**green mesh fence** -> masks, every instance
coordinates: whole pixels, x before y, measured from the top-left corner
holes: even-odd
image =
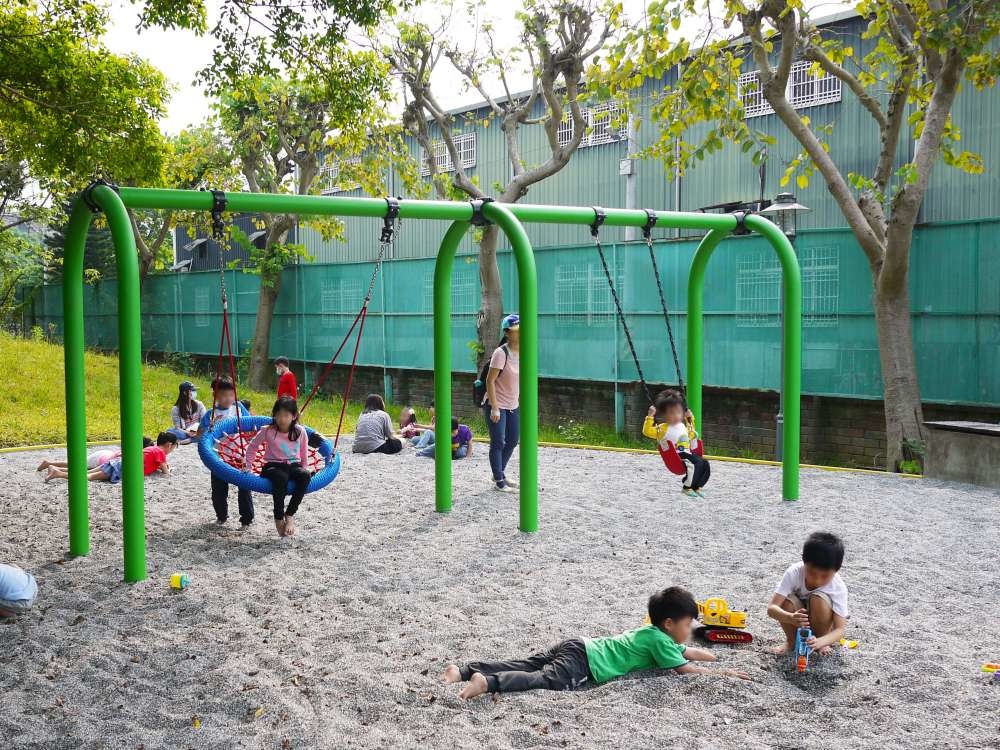
[[[912,254],[911,294],[921,390],[926,400],[1000,404],[1000,220],[931,225],[917,229]],[[866,260],[846,229],[801,232],[796,243],[802,269],[804,322],[803,391],[811,394],[880,398],[881,379],[871,302],[872,288]],[[727,239],[712,258],[705,295],[705,384],[752,389],[778,389],[780,368],[780,274],[774,253],[762,238]],[[550,377],[627,382],[637,379],[596,254],[584,228],[563,227],[562,238],[581,244],[537,250],[541,336],[540,375]],[[286,270],[272,332],[271,351],[297,360],[324,362],[331,357],[358,309],[371,272],[370,264],[305,264]],[[363,365],[431,370],[433,258],[387,261],[376,291],[359,356]],[[216,355],[221,323],[218,273],[159,274],[148,279],[143,290],[143,345],[146,350]],[[644,371],[654,381],[675,381],[665,330],[644,244],[607,245]],[[473,371],[469,345],[475,338],[474,320],[479,298],[478,267],[474,256],[458,256],[452,293],[455,331],[453,359],[457,368]],[[696,241],[659,242],[655,247],[683,363],[685,355],[686,279]],[[86,288],[86,337],[91,346],[116,349],[116,288],[109,280]],[[254,275],[227,271],[235,337],[244,352],[253,333],[259,281]],[[61,331],[61,291],[49,284],[36,296],[32,313],[35,324]],[[511,255],[500,253],[505,304],[512,310],[518,297]]]

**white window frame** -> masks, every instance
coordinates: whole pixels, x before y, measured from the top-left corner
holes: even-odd
[[[452,136],[454,144],[464,170],[476,166],[477,146],[476,131]],[[455,172],[455,166],[450,153],[444,140],[437,140],[432,142],[432,147],[437,173],[443,173]],[[421,151],[420,174],[425,177],[431,174],[430,170],[427,164],[427,152]]]
[[[345,159],[330,158],[319,168],[318,181],[321,186],[321,195],[328,195],[351,191],[361,187],[356,183],[343,185],[337,184],[340,173],[341,164],[359,165],[363,158],[359,155]]]
[[[614,123],[620,118],[622,111],[618,102],[612,101],[590,107],[582,108],[581,113],[586,124],[586,131],[580,141],[579,148],[582,148],[619,142],[625,139],[626,135],[620,131],[616,131]],[[574,121],[568,111],[560,122],[557,134],[558,144],[562,147],[568,146],[574,137]]]
[[[577,263],[563,263],[556,266],[556,283],[554,289],[554,300],[557,320],[570,323],[581,323],[589,327],[605,327],[616,324],[617,316],[612,295],[603,270],[599,263],[588,263],[584,265]],[[614,261],[615,286],[620,299],[624,297],[625,278],[624,269],[624,258],[620,254]]]
[[[788,100],[796,110],[842,101],[842,83],[840,79],[824,71],[817,75],[811,74],[812,62],[799,60],[792,64],[785,93]],[[739,95],[743,102],[745,119],[773,114],[774,111],[764,97],[760,81],[759,72],[755,70],[741,74],[738,83]]]

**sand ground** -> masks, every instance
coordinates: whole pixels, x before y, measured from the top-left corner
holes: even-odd
[[[174,474],[147,481],[148,581],[122,584],[119,486],[91,485],[92,555],[67,560],[66,484],[45,485],[33,471],[38,453],[0,455],[0,558],[34,571],[42,588],[37,607],[27,617],[0,622],[0,748],[653,748],[1000,748],[1000,685],[979,672],[980,663],[1000,660],[1000,494],[971,486],[884,476],[803,471],[801,502],[782,503],[777,468],[716,463],[706,500],[683,498],[656,457],[542,448],[540,532],[519,534],[515,497],[489,491],[484,450],[479,445],[473,459],[455,466],[455,511],[446,516],[433,513],[431,461],[412,456],[346,456],[342,476],[326,491],[308,496],[299,515],[299,538],[279,541],[271,525],[270,498],[257,496],[258,521],[248,532],[214,526],[207,475],[192,446],[173,454]],[[714,647],[721,664],[750,671],[753,683],[653,672],[572,693],[535,692],[465,703],[436,679],[448,661],[521,655],[565,637],[609,635],[641,624],[648,594],[671,583],[688,586],[697,596],[720,595],[749,613],[754,645]],[[763,610],[784,569],[797,559],[803,537],[816,528],[840,533],[848,546],[844,571],[853,610],[849,634],[861,647],[816,661],[804,677],[790,672],[788,661],[765,653],[780,637]],[[192,583],[182,594],[169,591],[168,575],[186,571]]]

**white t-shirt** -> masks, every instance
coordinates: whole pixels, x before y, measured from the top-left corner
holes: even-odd
[[[686,451],[690,449],[690,441],[688,431],[686,426],[682,421],[674,424],[669,425],[664,440],[672,442],[678,450],[684,450]]]
[[[775,593],[787,598],[791,593],[805,603],[813,592],[822,592],[829,597],[834,613],[845,618],[849,618],[848,597],[846,586],[838,572],[828,584],[813,590],[807,589],[805,583],[805,565],[802,561],[793,565],[786,570]]]

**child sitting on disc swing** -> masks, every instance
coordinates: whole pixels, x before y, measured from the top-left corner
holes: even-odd
[[[259,475],[271,482],[274,507],[275,526],[280,537],[294,536],[296,532],[293,518],[305,494],[311,478],[308,460],[308,438],[306,430],[298,424],[299,411],[295,399],[283,395],[277,399],[272,410],[272,424],[261,428],[247,446],[244,461],[244,471],[250,471],[259,449],[263,446],[263,466]],[[296,484],[287,508],[284,503],[290,481]]]

